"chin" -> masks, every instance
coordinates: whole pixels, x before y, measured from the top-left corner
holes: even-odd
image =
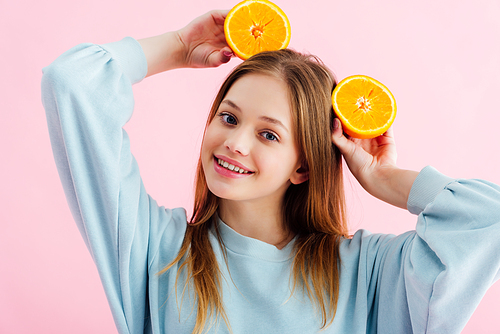
[[[234,195],[231,191],[230,189],[224,189],[225,187],[216,186],[210,185],[207,181],[207,187],[210,192],[215,196],[220,199],[233,200],[235,200]]]

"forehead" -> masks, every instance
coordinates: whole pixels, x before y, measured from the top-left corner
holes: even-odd
[[[272,76],[259,74],[248,74],[238,79],[231,87],[223,100],[229,100],[241,109],[242,113],[250,113],[256,116],[265,116],[279,119],[282,123],[286,121],[289,125],[291,121],[291,115],[290,100],[287,86],[283,81]]]

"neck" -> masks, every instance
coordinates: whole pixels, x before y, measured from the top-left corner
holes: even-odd
[[[294,236],[286,227],[283,221],[283,217],[281,209],[281,202],[275,203],[262,201],[258,202],[246,201],[234,201],[222,199],[220,201],[218,214],[223,221],[234,230],[240,234],[274,245],[279,249],[285,247]]]

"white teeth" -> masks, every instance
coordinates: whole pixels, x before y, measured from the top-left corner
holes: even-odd
[[[218,159],[217,161],[219,165],[223,166],[223,167],[232,171],[239,172],[237,173],[245,174],[249,172],[241,168],[233,165],[221,159]]]

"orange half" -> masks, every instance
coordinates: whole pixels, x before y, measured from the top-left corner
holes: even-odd
[[[242,59],[246,59],[257,53],[264,51],[271,51],[286,48],[289,44],[291,35],[290,30],[290,23],[284,12],[278,6],[271,2],[266,0],[246,0],[233,7],[226,17],[224,24],[224,32],[228,44],[236,55]]]
[[[341,122],[345,133],[352,137],[365,139],[377,137],[387,131],[395,120],[396,114],[396,103],[394,97],[387,87],[378,81],[367,76],[359,75],[344,78],[335,88],[332,94],[332,102],[335,113]]]

